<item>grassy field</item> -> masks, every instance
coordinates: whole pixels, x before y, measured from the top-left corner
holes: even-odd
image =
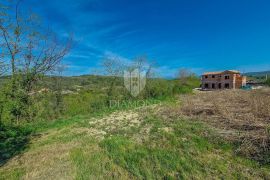
[[[39,127],[36,134],[29,139],[29,142],[23,152],[3,164],[0,169],[0,179],[206,179],[218,179],[270,179],[270,168],[267,164],[263,164],[258,161],[243,155],[235,153],[236,146],[233,141],[224,138],[218,128],[208,121],[201,121],[202,116],[187,115],[188,103],[184,103],[187,97],[191,102],[196,96],[204,97],[197,93],[194,95],[181,96],[178,101],[164,101],[160,104],[156,104],[141,108],[121,110],[98,114],[95,116],[76,116],[72,118],[53,122],[49,125]],[[194,109],[189,109],[188,112],[192,113]]]
[[[251,63],[256,54],[267,56],[260,50],[266,50],[265,43],[260,43],[264,36],[259,34],[260,26],[269,14],[263,14],[264,5],[254,6],[259,12],[254,11],[248,3],[232,3],[226,8],[226,3],[199,3],[147,2],[117,2],[85,1],[73,4],[66,2],[64,9],[61,1],[37,3],[18,0],[0,0],[0,162],[0,180],[39,180],[78,179],[82,180],[101,179],[259,179],[270,179],[270,71],[245,73],[247,80],[246,85],[237,90],[204,91],[202,87],[202,76],[196,73],[222,67],[212,62],[217,56],[231,57],[223,66],[253,68],[265,69],[267,63],[260,61]],[[235,50],[236,45],[240,45],[244,35],[246,44]],[[234,72],[233,79],[240,80],[239,73]],[[243,55],[247,62],[236,62]],[[243,52],[247,49],[253,50],[250,55]],[[248,28],[254,26],[249,37]],[[241,35],[241,22],[245,31]],[[262,47],[254,49],[258,42]],[[216,73],[208,73],[213,79]],[[197,16],[201,16],[203,21],[199,22]],[[76,32],[67,33],[66,28]],[[226,75],[225,82],[232,77]],[[219,6],[227,11],[219,11]],[[207,39],[206,47],[202,42]],[[232,60],[235,53],[236,61]],[[239,14],[238,9],[244,11]],[[204,65],[196,61],[203,61]]]

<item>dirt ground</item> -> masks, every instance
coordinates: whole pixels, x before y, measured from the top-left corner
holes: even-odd
[[[270,89],[263,89],[261,90],[254,90],[250,91],[238,90],[211,91],[203,92],[196,92],[192,95],[185,95],[180,97],[181,105],[172,108],[164,109],[161,114],[168,116],[181,116],[193,120],[197,120],[205,122],[215,129],[226,139],[236,144],[236,153],[249,157],[263,163],[270,163]]]

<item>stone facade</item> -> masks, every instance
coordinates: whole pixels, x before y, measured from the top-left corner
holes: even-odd
[[[245,76],[241,76],[239,71],[229,70],[225,70],[227,71],[219,72],[212,72],[204,73],[202,76],[202,81],[201,85],[202,89],[209,90],[228,89],[236,89],[246,86],[246,78]]]

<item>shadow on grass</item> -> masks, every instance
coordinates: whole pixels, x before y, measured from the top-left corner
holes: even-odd
[[[16,155],[20,153],[26,148],[30,138],[31,130],[29,129],[18,127],[8,126],[4,126],[0,124],[0,167],[4,165],[7,161]]]

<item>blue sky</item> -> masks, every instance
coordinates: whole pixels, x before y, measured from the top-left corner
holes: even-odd
[[[63,0],[59,1],[53,0],[40,1],[34,0],[24,0],[25,5],[40,15],[47,24],[60,36],[66,36],[68,32],[73,32],[75,43],[74,47],[64,61],[70,67],[64,74],[69,75],[91,74],[100,68],[100,62],[105,55],[110,54],[126,59],[131,59],[137,56],[146,55],[150,60],[154,60],[158,65],[159,71],[162,76],[174,76],[178,68],[188,68],[200,75],[203,71],[214,71],[226,69],[237,69],[244,72],[255,71],[270,70],[270,0],[76,0]]]

